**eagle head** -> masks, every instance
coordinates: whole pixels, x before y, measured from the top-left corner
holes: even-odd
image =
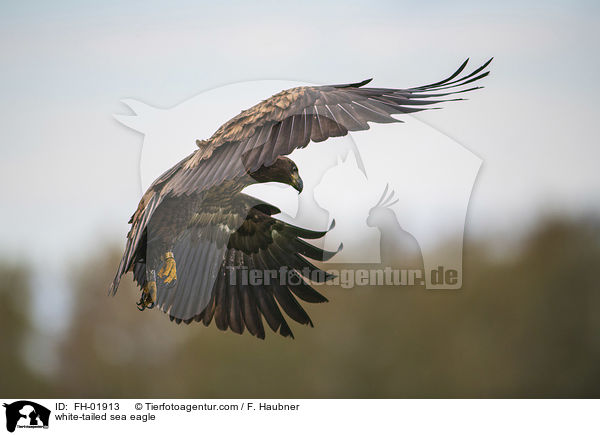
[[[303,182],[299,174],[296,164],[290,158],[279,156],[271,166],[263,166],[256,171],[250,174],[253,179],[258,183],[271,182],[277,182],[289,185],[301,193],[303,189]]]

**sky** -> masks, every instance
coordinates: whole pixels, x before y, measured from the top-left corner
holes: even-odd
[[[0,168],[3,224],[0,228],[0,252],[6,259],[26,259],[38,269],[51,271],[53,286],[64,286],[68,266],[111,243],[123,244],[128,220],[140,197],[139,162],[143,136],[119,123],[112,115],[132,113],[119,101],[129,97],[163,109],[174,107],[207,89],[250,80],[289,80],[316,83],[345,83],[372,77],[374,87],[406,87],[435,81],[448,74],[469,56],[475,65],[495,56],[485,89],[450,108],[418,115],[418,119],[463,145],[483,161],[470,201],[465,231],[468,237],[485,237],[496,234],[519,234],[547,214],[598,213],[600,206],[599,147],[596,100],[600,95],[598,50],[600,5],[590,1],[429,2],[425,4],[401,1],[297,2],[31,2],[4,2],[0,7],[0,129],[3,135]]]

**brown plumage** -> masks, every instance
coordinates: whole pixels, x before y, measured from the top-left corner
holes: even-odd
[[[323,297],[302,281],[302,290],[274,285],[268,287],[232,286],[223,281],[226,267],[243,265],[263,270],[285,266],[298,270],[301,264],[316,269],[304,257],[322,260],[334,254],[324,252],[300,239],[325,234],[315,233],[285,224],[272,216],[279,212],[277,208],[240,193],[243,188],[252,183],[274,181],[289,184],[301,191],[301,180],[292,161],[284,157],[294,150],[331,137],[344,136],[350,131],[367,130],[370,122],[384,123],[401,122],[390,115],[418,112],[441,102],[460,100],[449,96],[478,89],[467,85],[486,76],[490,60],[467,75],[460,76],[467,64],[468,59],[448,78],[428,85],[403,89],[368,88],[369,79],[355,84],[299,87],[285,90],[244,111],[221,126],[209,139],[197,141],[198,149],[160,176],[145,193],[130,221],[132,226],[127,238],[126,249],[110,291],[114,294],[122,275],[131,270],[139,285],[145,289],[140,302],[143,309],[155,303],[175,321],[202,321],[208,325],[213,317],[219,328],[241,333],[245,325],[253,335],[264,337],[261,317],[266,319],[270,327],[284,335],[292,335],[278,307],[299,323],[312,323],[294,296],[310,302],[323,301]],[[169,270],[177,261],[177,274],[165,272],[166,279],[155,279],[156,271]],[[155,281],[157,295],[146,295]]]

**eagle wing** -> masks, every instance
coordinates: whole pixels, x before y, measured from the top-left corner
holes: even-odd
[[[272,330],[284,336],[294,336],[283,314],[299,323],[312,325],[312,321],[297,299],[312,303],[327,302],[326,298],[311,287],[306,281],[323,282],[332,277],[306,259],[325,261],[336,253],[325,251],[302,239],[316,239],[324,236],[327,231],[313,231],[300,228],[276,219],[272,215],[281,212],[277,208],[244,194],[239,194],[222,206],[212,204],[198,211],[178,238],[173,248],[173,255],[177,259],[178,278],[174,285],[157,280],[157,306],[178,323],[202,322],[208,326],[213,320],[220,330],[230,329],[240,335],[246,328],[251,334],[261,338],[265,337],[263,318]],[[146,283],[146,263],[135,263],[134,278],[142,288]],[[249,276],[250,271],[264,272],[258,282]],[[277,273],[268,283],[264,281],[267,273]]]
[[[365,87],[371,80],[351,84],[299,87],[285,90],[244,111],[224,124],[207,140],[197,141],[199,149],[187,159],[165,184],[164,189],[172,195],[188,195],[192,192],[202,191],[227,179],[238,176],[246,171],[252,172],[263,166],[270,166],[279,156],[288,155],[296,149],[306,147],[310,141],[320,142],[332,137],[344,136],[350,131],[369,130],[369,122],[384,123],[402,122],[391,115],[412,113],[433,108],[438,103],[461,100],[452,96],[481,88],[470,84],[487,76],[490,72],[485,70],[492,59],[470,73],[460,76],[468,64],[468,58],[453,74],[443,80],[426,85],[403,89],[373,88]]]

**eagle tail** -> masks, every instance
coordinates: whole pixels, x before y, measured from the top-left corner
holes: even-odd
[[[153,196],[138,217],[137,213],[132,218],[132,226],[127,238],[126,246],[116,274],[109,288],[109,294],[114,296],[116,294],[121,277],[129,271],[133,269],[135,264],[144,260],[146,240],[146,228],[152,215],[161,201],[157,196]]]

